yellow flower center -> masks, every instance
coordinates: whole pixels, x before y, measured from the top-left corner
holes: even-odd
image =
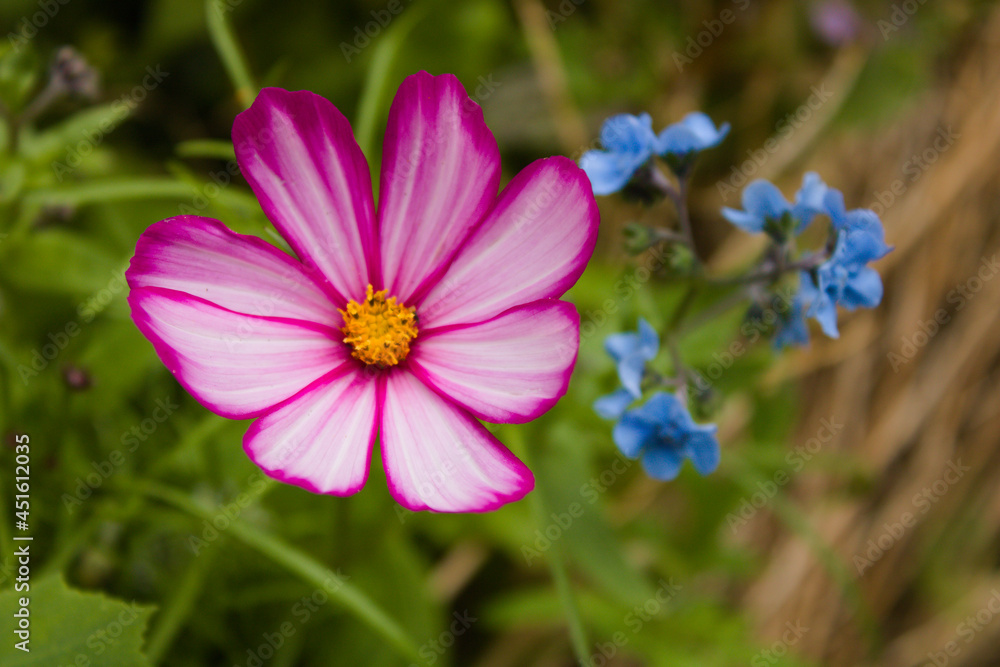
[[[373,291],[373,286],[369,284],[363,302],[349,301],[345,309],[341,310],[345,325],[341,330],[344,334],[343,342],[353,347],[352,356],[367,364],[383,368],[396,365],[406,358],[410,350],[410,343],[418,334],[415,309],[398,304],[395,297],[386,298],[388,290]]]

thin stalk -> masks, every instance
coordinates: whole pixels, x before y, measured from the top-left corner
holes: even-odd
[[[362,152],[373,164],[376,120],[380,117],[380,110],[386,106],[392,81],[390,73],[408,34],[436,3],[436,0],[427,0],[408,9],[379,39],[366,75],[365,82],[359,101],[355,123],[355,137]]]
[[[554,542],[549,551],[549,556],[546,560],[549,566],[567,621],[572,648],[579,664],[590,664],[590,645],[586,629],[572,587],[568,571],[566,555],[560,542]],[[541,478],[536,476],[536,490],[530,494],[529,501],[536,524],[541,527],[545,525],[548,515],[548,510]],[[510,435],[506,439],[510,446],[522,459],[529,468],[534,468],[529,449],[525,444],[522,430],[515,428],[509,431]]]
[[[194,557],[179,584],[165,604],[157,613],[155,625],[151,631],[145,650],[146,655],[152,664],[160,664],[164,655],[170,647],[196,603],[212,561],[213,550],[207,550],[203,557]]]
[[[206,10],[207,26],[211,40],[234,87],[238,102],[245,108],[249,107],[255,97],[258,90],[253,81],[245,56],[225,15],[229,8],[224,7],[222,3],[217,0],[206,0]]]
[[[307,583],[323,590],[356,617],[387,640],[400,654],[419,663],[423,662],[414,643],[394,620],[361,591],[345,581],[337,580],[331,584],[332,574],[330,570],[307,554],[288,544],[276,536],[270,534],[236,517],[226,531],[232,537],[277,563]],[[195,517],[212,521],[215,511],[194,501],[182,491],[148,480],[129,480],[120,482],[120,487],[164,502]]]

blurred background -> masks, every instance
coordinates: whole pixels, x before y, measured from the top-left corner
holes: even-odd
[[[1000,3],[981,1],[709,1],[517,0],[336,2],[227,0],[207,6],[199,0],[5,0],[0,7],[0,146],[0,505],[1,607],[13,605],[14,469],[18,434],[30,435],[34,665],[391,665],[558,666],[575,664],[559,589],[571,584],[592,646],[589,665],[1000,665],[1000,285],[996,255],[1000,241]],[[896,250],[876,265],[887,286],[880,308],[847,315],[838,341],[815,336],[810,348],[778,354],[763,340],[734,358],[723,353],[738,336],[740,312],[689,335],[683,349],[686,360],[712,379],[724,459],[718,472],[702,479],[688,466],[674,483],[658,483],[622,458],[590,403],[615,385],[613,366],[601,348],[606,334],[634,328],[638,315],[662,322],[677,298],[677,286],[647,274],[654,258],[626,254],[622,234],[628,222],[669,223],[672,212],[603,198],[600,247],[571,295],[584,319],[582,349],[569,393],[549,414],[529,425],[494,428],[500,440],[527,451],[540,488],[527,499],[488,515],[411,514],[392,502],[377,461],[364,491],[348,499],[316,496],[295,487],[267,484],[239,446],[248,423],[227,421],[206,411],[178,386],[129,319],[123,273],[140,232],[156,220],[187,212],[218,218],[234,229],[273,240],[273,232],[231,160],[231,121],[254,94],[240,80],[318,92],[351,118],[375,172],[388,104],[402,78],[419,69],[455,73],[482,107],[503,153],[505,181],[535,158],[592,149],[604,117],[648,110],[658,130],[695,109],[734,126],[725,143],[700,158],[691,206],[699,250],[720,273],[740,268],[759,250],[753,239],[731,228],[718,214],[751,178],[768,177],[790,194],[810,169],[844,192],[848,206],[876,209]],[[419,656],[401,654],[343,594],[359,590],[398,624]],[[5,632],[2,664],[27,664]]]

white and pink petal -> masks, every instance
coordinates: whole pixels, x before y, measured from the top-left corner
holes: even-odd
[[[300,391],[314,381],[345,363],[353,363],[336,330],[296,320],[262,317],[237,313],[184,293],[157,287],[139,287],[131,291],[128,298],[135,324],[152,343],[160,359],[187,391],[213,412],[229,418],[246,418],[260,415]]]
[[[402,370],[387,374],[382,405],[380,438],[383,460],[391,494],[403,506],[412,510],[431,510],[441,512],[477,512],[491,510],[520,499],[534,487],[534,480],[530,470],[468,413],[437,394],[411,373]]]
[[[378,380],[355,366],[346,366],[318,380],[273,411],[254,422],[244,438],[244,449],[252,460],[269,475],[283,482],[297,485],[316,493],[350,495],[361,489],[367,479],[376,432],[378,409]]]
[[[573,304],[556,300],[542,300],[512,309],[483,323],[433,331],[417,340],[409,360],[411,370],[428,384],[482,420],[500,423],[520,423],[536,418],[551,408],[566,391],[579,347],[579,316]]]
[[[384,143],[379,196],[378,222],[383,286],[405,303],[413,301],[445,267],[468,234],[480,223],[496,198],[500,176],[500,159],[496,141],[484,121],[481,109],[468,95],[458,79],[450,74],[433,76],[424,71],[405,78],[390,109]]]
[[[573,162],[564,156],[537,160],[519,173],[504,190],[486,219],[461,248],[448,269],[416,307],[423,327],[428,328],[485,321],[512,307],[546,298],[557,298],[573,285],[582,273],[593,251],[596,241],[599,215],[587,175]]]
[[[131,288],[157,287],[180,291],[206,300],[223,308],[244,314],[299,319],[339,327],[342,319],[329,294],[322,287],[322,275],[318,282],[308,271],[306,266],[259,238],[235,233],[216,220],[197,216],[180,216],[154,223],[140,235],[126,278]]]
[[[238,164],[268,217],[302,261],[320,270],[343,301],[360,297],[377,272],[373,198],[368,164],[355,140],[349,122],[327,99],[307,91],[292,92],[276,88],[264,88],[250,107],[235,118],[232,135]]]

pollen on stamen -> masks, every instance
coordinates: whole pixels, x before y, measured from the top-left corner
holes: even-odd
[[[396,297],[387,297],[388,290],[375,291],[370,283],[361,302],[349,301],[345,309],[340,310],[345,323],[341,330],[344,335],[343,342],[351,346],[353,357],[368,365],[383,368],[396,365],[406,358],[410,350],[410,343],[418,334],[415,309],[397,303]]]

